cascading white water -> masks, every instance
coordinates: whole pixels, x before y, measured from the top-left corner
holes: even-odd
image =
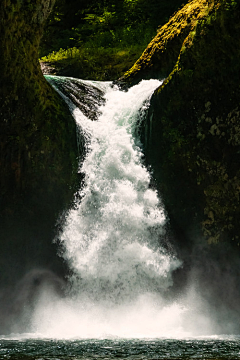
[[[87,150],[86,159],[79,170],[85,174],[84,185],[76,199],[81,198],[68,214],[60,239],[61,247],[61,255],[67,262],[73,273],[70,279],[71,287],[68,297],[60,299],[48,289],[41,294],[31,321],[32,329],[43,336],[64,338],[75,337],[85,338],[117,336],[128,337],[183,336],[182,315],[186,309],[173,301],[167,306],[161,294],[172,284],[171,274],[181,263],[161,246],[161,238],[164,233],[165,216],[163,207],[159,201],[156,191],[150,188],[150,175],[143,164],[139,140],[136,135],[137,129],[154,89],[160,85],[159,80],[143,81],[126,92],[121,91],[109,83],[84,82],[105,91],[105,104],[100,107],[100,114],[97,121],[90,120],[67,100],[72,108],[75,119],[86,139]],[[204,321],[203,326],[209,325]]]
[[[81,192],[82,201],[69,214],[61,239],[64,248],[63,255],[74,272],[75,276],[73,290],[93,299],[103,299],[121,303],[125,298],[129,300],[144,292],[154,292],[167,288],[171,283],[171,271],[180,264],[177,260],[165,253],[160,244],[165,219],[164,212],[159,203],[156,191],[149,189],[150,176],[141,161],[142,154],[138,146],[138,139],[134,139],[135,130],[141,114],[140,110],[155,88],[159,85],[159,81],[153,80],[144,82],[125,93],[109,86],[106,92],[106,104],[100,108],[101,114],[97,122],[84,118],[77,108],[74,113],[77,122],[89,139],[88,152],[81,170],[85,175],[85,184]]]

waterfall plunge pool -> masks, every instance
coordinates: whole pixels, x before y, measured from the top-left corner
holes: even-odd
[[[137,359],[141,360],[172,359],[172,360],[195,359],[235,360],[240,359],[240,337],[231,337],[219,338],[214,336],[207,339],[187,339],[183,340],[177,339],[150,339],[146,340],[134,339],[127,339],[123,340],[119,339],[110,340],[90,339],[68,341],[51,339],[47,340],[34,339],[24,340],[0,340],[0,359],[26,359],[30,360],[37,359],[96,359],[126,359],[133,360]]]

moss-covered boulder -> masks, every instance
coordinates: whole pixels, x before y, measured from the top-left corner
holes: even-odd
[[[125,73],[123,77],[119,79],[120,82],[131,85],[138,83],[142,79],[158,78],[162,79],[167,77],[172,70],[178,58],[183,42],[190,32],[194,30],[197,23],[200,20],[207,17],[212,10],[214,4],[206,0],[195,1],[197,0],[192,0],[185,6],[181,10],[176,12],[170,19],[168,23],[161,27],[155,37],[150,43],[142,55],[132,67],[130,70]]]
[[[240,227],[239,219],[240,213],[239,193],[240,189],[240,172],[239,168],[240,158],[240,89],[239,85],[240,65],[240,1],[220,0],[192,0],[182,9],[163,27],[135,65],[127,72],[122,80],[133,85],[141,78],[158,77],[166,77],[161,87],[157,89],[152,99],[148,119],[143,126],[143,140],[147,160],[152,166],[159,190],[163,197],[172,222],[179,233],[187,234],[193,239],[193,234],[204,237],[210,244],[229,240],[232,244],[239,245]]]
[[[1,224],[0,237],[1,254],[0,258],[1,270],[0,281],[7,282],[6,278],[11,279],[13,273],[20,275],[30,266],[53,266],[52,256],[55,250],[51,250],[54,224],[59,214],[69,203],[76,183],[77,151],[75,122],[70,114],[66,105],[43,77],[38,60],[38,49],[45,21],[53,6],[54,0],[37,0],[33,2],[25,0],[2,0],[0,6],[0,130],[0,220]]]

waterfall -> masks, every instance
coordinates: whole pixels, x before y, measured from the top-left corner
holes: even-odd
[[[87,157],[79,170],[84,174],[85,183],[79,194],[82,200],[69,212],[63,232],[60,238],[62,249],[62,255],[66,260],[74,274],[71,279],[73,291],[94,299],[112,301],[120,303],[126,299],[131,299],[144,292],[154,292],[163,290],[171,285],[171,272],[180,264],[177,260],[167,254],[161,245],[161,236],[163,235],[165,218],[163,207],[159,202],[156,191],[150,188],[150,176],[142,161],[142,154],[136,130],[143,116],[151,95],[155,88],[161,84],[158,80],[145,81],[126,92],[121,91],[109,83],[96,83],[88,84],[102,90],[105,86],[105,104],[99,107],[99,121],[91,121],[77,106],[72,112],[80,129],[87,141]]]
[[[120,303],[125,300],[135,299],[137,295],[146,292],[154,292],[163,290],[171,286],[171,272],[179,265],[178,261],[166,253],[161,244],[161,236],[163,235],[165,218],[163,207],[159,202],[156,191],[149,188],[150,176],[146,168],[142,163],[142,155],[136,129],[147,105],[149,98],[154,90],[159,84],[158,80],[144,81],[127,92],[123,92],[109,84],[106,89],[105,104],[101,106],[98,121],[92,121],[85,116],[76,108],[73,112],[77,123],[88,140],[86,159],[80,169],[85,175],[85,183],[79,194],[82,200],[69,212],[64,229],[60,239],[62,246],[62,255],[66,260],[74,274],[72,278],[72,289],[92,299],[103,299]]]
[[[71,271],[68,293],[64,298],[60,297],[48,288],[39,295],[31,321],[31,331],[45,337],[63,338],[136,337],[178,336],[183,334],[182,326],[185,307],[175,301],[166,302],[163,295],[172,284],[172,272],[180,266],[180,261],[163,246],[162,240],[166,238],[164,227],[166,220],[165,211],[156,191],[150,185],[151,176],[144,164],[140,141],[138,135],[138,128],[144,118],[152,93],[161,83],[157,80],[143,81],[126,92],[121,91],[110,83],[85,81],[67,78],[62,78],[47,76],[48,80],[64,98],[68,104],[75,118],[80,137],[84,137],[85,151],[85,159],[79,163],[79,170],[84,176],[84,184],[77,194],[74,206],[67,214],[62,232],[59,236],[59,252],[66,262]],[[77,95],[79,88],[93,105],[89,115],[89,103],[84,109],[84,102]]]

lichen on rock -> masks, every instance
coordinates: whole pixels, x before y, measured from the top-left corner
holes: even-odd
[[[53,233],[53,228],[58,215],[71,201],[77,181],[76,176],[78,163],[77,158],[76,125],[66,105],[60,97],[47,82],[42,74],[38,58],[38,47],[42,35],[44,23],[54,3],[52,0],[20,1],[2,0],[0,6],[0,66],[1,70],[0,79],[0,162],[0,210],[2,255],[0,261],[8,256],[14,258],[8,261],[9,275],[11,279],[11,263],[16,263],[15,255],[28,261],[33,261],[30,256],[38,258],[39,266],[50,262],[46,249],[50,250]],[[26,265],[25,260],[21,266],[19,263],[19,275]],[[6,253],[7,249],[18,249],[18,252]],[[0,284],[5,273],[3,269],[0,279]]]
[[[211,13],[213,6],[213,1],[201,0],[200,1],[192,0],[180,10],[176,12],[170,19],[168,23],[167,23],[159,29],[156,36],[150,43],[142,55],[132,67],[129,71],[128,70],[120,80],[122,82],[130,84],[134,84],[138,82],[142,79],[150,79],[151,77],[166,78],[172,70],[177,61],[180,50],[185,51],[184,41],[189,34],[193,36],[196,25],[198,21],[206,17]]]
[[[172,222],[186,234],[193,233],[203,236],[211,243],[230,241],[238,246],[240,229],[239,218],[240,214],[239,191],[240,175],[239,171],[240,155],[239,141],[240,137],[239,121],[240,89],[239,85],[240,63],[240,6],[239,1],[221,0],[193,0],[175,14],[165,26],[161,28],[142,56],[121,80],[129,84],[137,83],[140,78],[159,77],[166,79],[152,97],[148,121],[142,125],[143,131],[142,139],[144,144],[147,162],[151,164],[159,189],[162,194]]]

